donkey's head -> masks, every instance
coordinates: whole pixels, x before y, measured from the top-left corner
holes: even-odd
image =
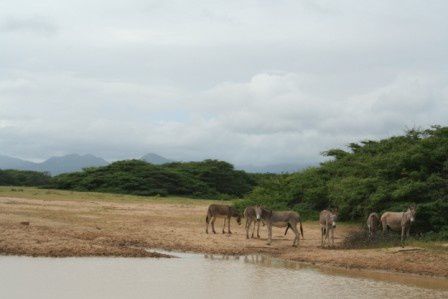
[[[332,224],[332,227],[335,228],[336,228],[336,223],[338,216],[338,209],[336,208],[329,211],[331,212],[330,216],[330,220]]]
[[[236,209],[232,207],[231,210],[231,216],[236,218],[237,223],[240,225],[241,225],[241,218],[243,217],[241,213],[241,212]]]
[[[408,208],[407,212],[409,213],[410,221],[410,222],[414,222],[415,220],[416,210],[416,206],[414,205],[412,205]]]
[[[240,224],[241,226],[241,218],[242,218],[241,214],[239,214],[236,216],[236,220],[239,226]]]
[[[259,221],[261,220],[262,213],[262,209],[260,205],[256,205],[255,208],[256,220]]]

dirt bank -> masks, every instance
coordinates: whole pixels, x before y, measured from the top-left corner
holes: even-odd
[[[266,245],[266,230],[261,228],[262,239],[246,239],[243,225],[239,226],[232,220],[233,235],[221,234],[205,234],[205,217],[207,202],[176,201],[158,200],[125,202],[97,199],[77,199],[73,197],[69,200],[14,197],[9,196],[0,196],[0,253],[36,256],[161,256],[141,249],[145,247],[219,254],[239,254],[264,253],[280,258],[339,267],[386,270],[448,277],[448,251],[427,248],[405,251],[395,248],[351,250],[320,249],[320,233],[317,223],[304,223],[305,240],[301,240],[298,248],[291,248],[293,235],[290,231],[287,236],[283,236],[284,229],[273,229],[274,240],[271,246]],[[336,229],[337,242],[341,241],[342,237],[354,227],[347,225],[341,225]],[[218,220],[216,228],[219,233],[222,228],[222,221]]]

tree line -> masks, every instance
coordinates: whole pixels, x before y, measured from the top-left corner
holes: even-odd
[[[12,169],[2,170],[0,168],[0,185],[5,186],[43,186],[49,184],[51,177],[49,173],[33,171],[11,170]]]
[[[316,219],[320,210],[338,206],[340,220],[358,221],[366,219],[369,212],[402,211],[411,204],[416,204],[418,208],[413,232],[435,234],[442,238],[448,238],[448,127],[434,126],[425,130],[408,130],[405,134],[376,141],[368,140],[349,144],[347,149],[331,149],[322,153],[330,159],[316,167],[312,167],[296,173],[266,177],[243,201],[236,203],[241,209],[245,206],[257,203],[275,209],[292,209],[301,213],[305,218]]]
[[[240,198],[252,190],[256,180],[243,171],[235,170],[233,166],[226,162],[215,160],[207,160],[200,162],[178,162],[159,165],[154,165],[141,160],[125,160],[112,163],[103,167],[87,168],[80,172],[69,173],[56,176],[51,179],[47,187],[51,188],[84,191],[91,191],[153,196],[179,195],[204,198],[221,199]]]
[[[446,218],[448,214],[448,127],[434,126],[424,130],[409,130],[402,135],[378,140],[366,140],[348,145],[346,149],[331,149],[323,153],[329,159],[316,167],[312,167],[290,174],[252,174],[237,170],[229,163],[216,160],[207,160],[200,162],[178,162],[159,165],[154,165],[141,160],[128,160],[115,162],[103,167],[89,168],[79,172],[63,174],[53,177],[48,174],[30,171],[0,170],[0,185],[33,186],[82,191],[93,191],[153,196],[177,195],[201,198],[218,199],[244,198],[235,202],[236,207],[242,210],[246,205],[259,204],[277,210],[291,209],[300,212],[305,219],[316,219],[320,210],[338,206],[340,220],[357,221],[364,220],[370,212],[402,211],[411,204],[417,204],[417,220],[412,231],[419,233],[427,233],[448,238],[448,222]]]

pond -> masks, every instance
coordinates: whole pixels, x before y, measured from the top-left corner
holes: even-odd
[[[183,253],[171,253],[179,257],[170,259],[132,258],[37,258],[10,256],[0,256],[0,298],[182,298],[273,298],[277,297],[288,298],[362,298],[392,297],[399,298],[448,298],[448,280],[407,275],[349,270],[324,269],[281,260],[261,255],[254,255],[235,257],[229,256],[206,255]]]

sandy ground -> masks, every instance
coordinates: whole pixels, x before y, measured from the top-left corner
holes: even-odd
[[[425,248],[406,250],[398,248],[364,249],[325,249],[320,247],[320,232],[317,223],[306,222],[303,224],[305,240],[301,240],[298,248],[291,247],[293,236],[291,231],[284,237],[284,229],[274,228],[273,233],[274,240],[271,246],[266,245],[266,228],[261,227],[261,239],[245,239],[244,221],[239,227],[233,219],[231,225],[233,234],[221,234],[223,220],[216,220],[217,235],[205,233],[205,218],[207,207],[206,202],[189,203],[157,201],[139,202],[120,202],[96,200],[51,200],[8,197],[2,196],[0,200],[0,254],[40,256],[164,256],[142,250],[145,248],[160,248],[164,249],[219,254],[240,254],[263,253],[280,258],[336,267],[383,270],[448,277],[448,251]],[[353,226],[341,225],[335,230],[336,242],[340,242],[345,234],[354,228]]]

